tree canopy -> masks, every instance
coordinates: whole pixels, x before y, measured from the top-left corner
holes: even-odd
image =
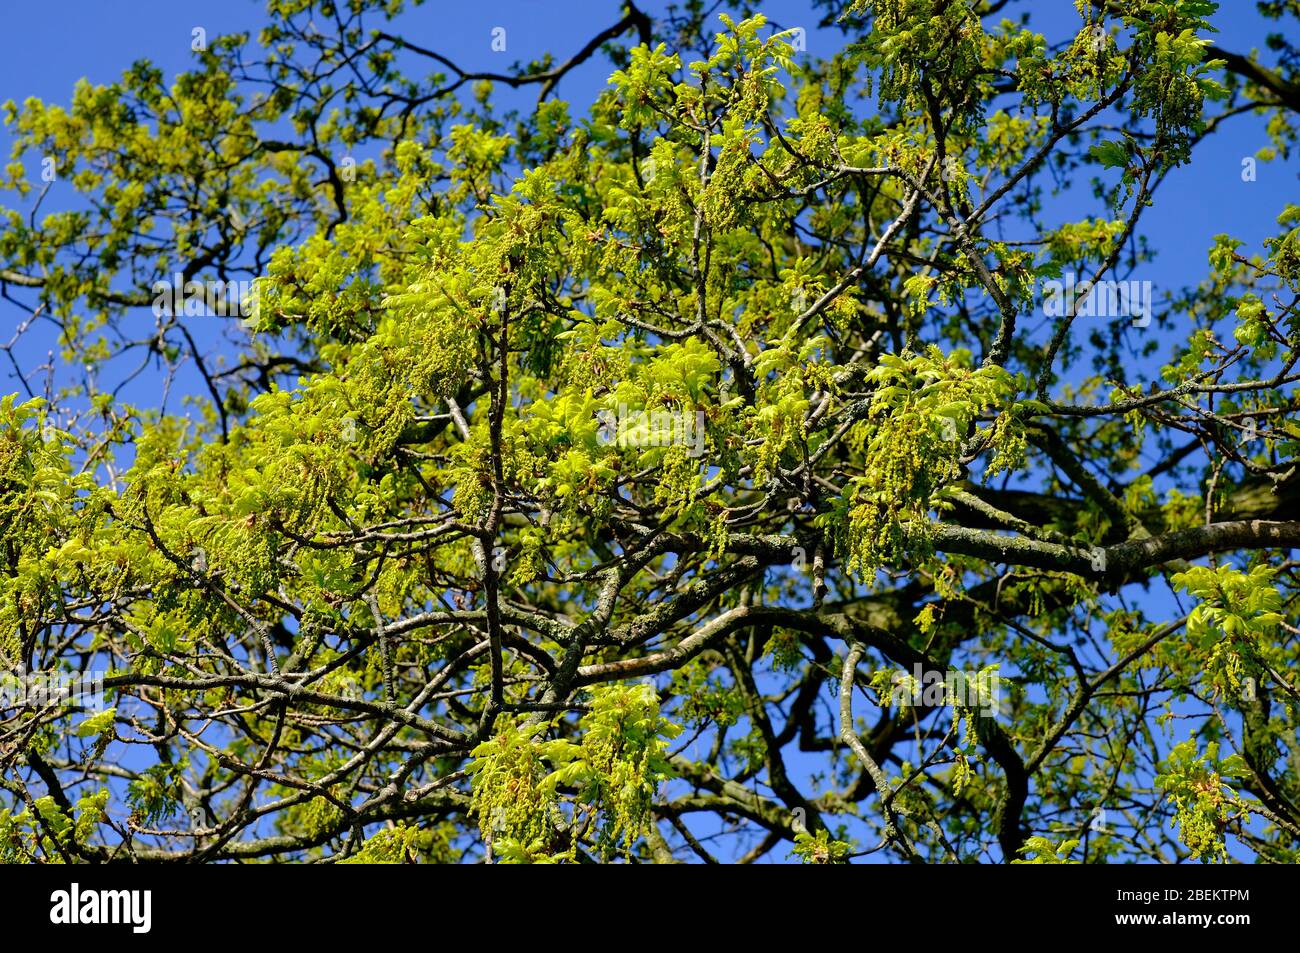
[[[4,107],[15,150],[0,185],[0,291],[15,322],[0,418],[0,668],[31,679],[96,672],[104,698],[0,699],[0,858],[7,861],[692,862],[1300,861],[1300,627],[1295,549],[1300,546],[1300,207],[1278,196],[1272,235],[1258,248],[1228,233],[1181,269],[1184,285],[1152,295],[1145,210],[1193,198],[1166,185],[1206,140],[1262,118],[1272,143],[1242,167],[1293,159],[1300,100],[1295,0],[1260,3],[1257,50],[1215,46],[1216,4],[1198,0],[1057,4],[996,0],[817,0],[804,27],[767,22],[759,5],[688,2],[663,12],[615,3],[570,50],[493,72],[477,52],[440,49],[403,0],[269,0],[262,33],[196,39],[193,69],[172,78],[142,59],[107,86],[80,83],[63,106],[32,99]],[[609,78],[588,109],[562,99],[576,67],[599,62]],[[816,25],[839,48],[807,50]]]

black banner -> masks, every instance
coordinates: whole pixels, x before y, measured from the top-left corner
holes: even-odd
[[[831,878],[805,868],[793,868],[774,881],[734,880],[702,908],[701,885],[672,881],[642,881],[630,871],[604,874],[597,880],[551,870],[539,881],[526,874],[410,866],[349,868],[214,865],[205,867],[109,866],[0,867],[7,929],[24,937],[34,932],[57,940],[116,939],[130,946],[230,936],[296,942],[324,939],[344,943],[355,929],[374,929],[389,943],[406,939],[444,944],[463,930],[467,938],[482,931],[540,930],[548,936],[626,928],[633,917],[649,926],[656,916],[676,918],[684,905],[694,907],[691,930],[736,939],[751,933],[763,938],[776,916],[853,931],[855,923],[873,932],[883,923],[912,924],[924,935],[976,938],[984,927],[991,938],[1029,935],[1087,937],[1103,933],[1135,933],[1182,943],[1192,936],[1228,943],[1262,927],[1277,930],[1293,920],[1295,883],[1287,869],[1257,866],[1061,866],[1050,872],[1023,866],[996,869],[892,867],[865,868]],[[757,890],[764,895],[760,903],[741,899]]]

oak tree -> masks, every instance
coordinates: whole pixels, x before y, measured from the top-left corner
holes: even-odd
[[[15,150],[1,185],[0,292],[14,321],[0,425],[0,729],[0,858],[9,861],[775,861],[1086,862],[1300,858],[1298,659],[1300,208],[1279,195],[1271,237],[1257,249],[1229,233],[1180,269],[1185,284],[1152,296],[1145,210],[1189,198],[1166,184],[1207,139],[1262,120],[1271,139],[1259,167],[1293,158],[1300,96],[1295,3],[1259,3],[1260,50],[1215,47],[1216,5],[1200,0],[1057,4],[986,0],[818,0],[804,25],[770,23],[752,3],[721,16],[700,0],[664,12],[613,4],[569,50],[495,71],[477,51],[439,48],[430,9],[393,0],[270,0],[261,34],[211,37],[179,77],[138,60],[110,85],[79,84],[65,105],[32,100],[4,107]],[[103,697],[33,698],[25,687],[83,672],[102,676]],[[588,109],[561,98],[584,63],[609,76]]]

